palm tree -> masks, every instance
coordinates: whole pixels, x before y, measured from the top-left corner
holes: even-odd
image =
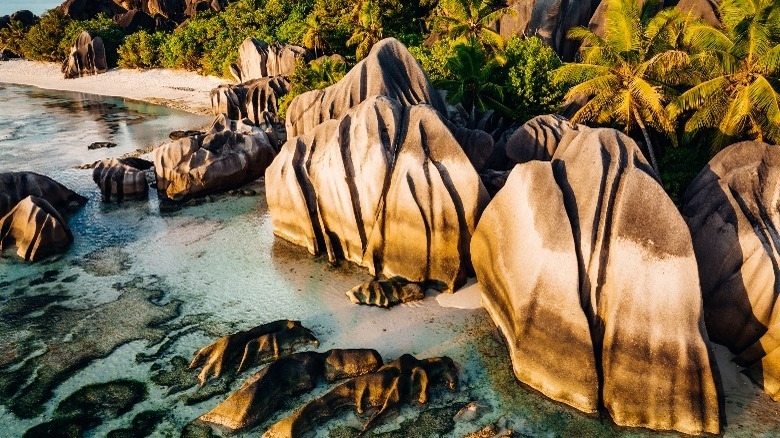
[[[482,113],[492,108],[511,115],[511,110],[502,103],[504,96],[504,88],[494,81],[497,71],[503,64],[502,59],[491,54],[489,55],[473,40],[469,42],[461,39],[452,47],[453,53],[447,60],[447,67],[456,79],[445,79],[436,82],[436,86],[448,92],[448,101],[453,104],[461,103],[468,110],[475,108]]]
[[[312,13],[306,17],[304,24],[306,31],[302,38],[303,45],[315,51],[315,58],[319,57],[318,50],[323,53],[328,44],[324,34],[325,26],[321,17],[318,14]]]
[[[357,17],[357,21],[353,35],[345,44],[349,47],[356,46],[356,56],[357,60],[361,60],[367,56],[373,46],[383,38],[384,31],[382,17],[382,12],[379,4],[381,0],[363,0],[361,4]]]
[[[706,128],[715,128],[717,132],[712,150],[717,150],[738,139],[748,138],[780,144],[780,77],[780,0],[724,0],[719,7],[724,29],[719,29],[702,24],[690,28],[685,38],[700,51],[691,58],[702,73],[703,81],[682,94],[669,105],[669,112],[673,117],[692,112],[684,127],[688,136]]]
[[[503,38],[496,32],[489,27],[505,15],[515,15],[515,10],[509,7],[494,9],[494,0],[440,0],[439,4],[444,15],[438,18],[444,26],[445,33],[451,38],[458,38],[462,37],[478,41],[487,47],[502,48],[504,44]]]
[[[554,81],[560,84],[575,84],[566,95],[566,99],[584,97],[588,100],[575,114],[571,120],[575,123],[594,122],[600,124],[613,124],[622,127],[628,135],[638,125],[644,138],[652,166],[660,178],[660,174],[647,125],[664,134],[676,145],[675,128],[664,107],[673,91],[670,86],[683,81],[684,67],[691,61],[687,52],[678,47],[679,33],[686,26],[679,24],[687,19],[674,9],[668,9],[654,15],[658,7],[658,1],[646,1],[642,7],[634,0],[608,0],[608,6],[603,38],[583,27],[573,28],[569,33],[569,38],[581,41],[583,45],[580,51],[581,62],[565,64],[554,72]]]

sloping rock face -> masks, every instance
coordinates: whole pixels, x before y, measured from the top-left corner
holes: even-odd
[[[239,57],[237,63],[231,66],[231,71],[238,82],[245,82],[255,79],[277,76],[289,76],[294,72],[296,61],[301,58],[307,62],[313,59],[312,54],[302,47],[291,45],[283,45],[278,43],[268,44],[253,38],[246,38],[239,48]]]
[[[116,24],[129,34],[135,33],[140,30],[146,30],[151,31],[155,30],[157,23],[155,19],[145,12],[141,10],[132,10],[125,13],[115,15],[113,19]]]
[[[101,13],[109,17],[126,12],[124,8],[120,6],[119,1],[103,0],[67,0],[57,7],[67,16],[77,20],[84,20],[92,18]]]
[[[304,135],[326,120],[339,120],[352,108],[369,98],[376,96],[386,96],[395,100],[405,106],[420,104],[428,104],[441,114],[448,114],[446,104],[440,94],[431,85],[425,74],[403,44],[391,37],[377,43],[366,58],[349,71],[340,82],[323,90],[314,90],[300,95],[292,101],[287,111],[287,132],[290,137]]]
[[[237,85],[222,85],[211,91],[212,110],[215,116],[221,114],[226,114],[233,119],[249,118],[253,122],[258,124],[263,122],[263,112],[268,112],[274,114],[278,113],[278,100],[290,91],[290,82],[283,76],[272,77],[256,79]]]
[[[151,162],[137,158],[121,159],[112,158],[101,161],[96,167],[93,172],[93,181],[97,184],[101,191],[103,202],[109,202],[114,201],[121,202],[125,199],[138,199],[145,198],[148,194],[148,185],[146,175],[146,170],[150,169],[153,165]]]
[[[472,240],[472,261],[483,290],[483,303],[507,340],[516,378],[551,398],[592,414],[605,407],[617,425],[679,431],[690,434],[719,433],[720,427],[715,365],[709,351],[693,245],[685,222],[663,190],[635,142],[616,130],[581,128],[564,135],[551,162],[533,161],[516,166],[504,187],[486,209]]]
[[[780,271],[777,264],[780,260],[780,215],[778,211],[778,193],[780,189],[780,151],[778,147],[759,142],[744,142],[730,146],[717,154],[691,184],[684,195],[682,211],[690,227],[699,267],[707,328],[712,340],[726,346],[737,355],[734,361],[748,368],[748,374],[762,386],[773,399],[780,401]]]
[[[73,241],[73,236],[65,221],[53,206],[44,199],[33,196],[28,196],[21,201],[0,220],[0,252],[10,247],[16,246],[18,256],[28,262],[35,262],[45,257],[65,251]]]
[[[224,115],[217,118],[207,134],[186,137],[155,149],[153,153],[158,192],[161,197],[177,201],[239,187],[260,177],[276,155],[276,150],[271,144],[266,133],[259,127],[249,124],[249,120],[241,121],[231,120]]]
[[[54,180],[46,176],[31,172],[5,172],[0,174],[0,216],[6,215],[18,203],[26,197],[31,196],[44,199],[56,209],[61,210],[80,206],[86,203],[86,199]]]
[[[340,120],[326,121],[304,135],[289,139],[266,172],[266,192],[275,234],[284,239],[307,248],[312,255],[327,253],[330,260],[344,259],[368,268],[373,275],[398,276],[413,282],[436,281],[452,291],[463,283],[469,268],[469,241],[488,198],[475,170],[437,111],[432,106],[422,105],[408,106],[387,97],[372,97],[344,114]]]
[[[568,39],[567,34],[570,29],[577,26],[588,26],[598,32],[603,26],[607,0],[584,0],[572,1],[550,0],[508,0],[507,4],[515,11],[515,15],[508,15],[499,20],[494,27],[505,39],[515,35],[537,35],[551,45],[556,52],[565,60],[573,60],[579,47],[577,43]],[[717,11],[718,0],[665,0],[664,6],[676,6],[685,12],[690,12],[696,17],[700,17],[713,24],[718,24]]]
[[[542,115],[534,118],[522,125],[509,139],[506,144],[506,155],[514,165],[534,160],[551,161],[564,134],[576,129],[567,119],[559,115]]]
[[[107,71],[107,64],[105,50],[102,39],[98,37],[93,38],[88,31],[83,31],[77,38],[71,48],[70,54],[68,58],[63,64],[62,71],[66,79],[103,73]]]

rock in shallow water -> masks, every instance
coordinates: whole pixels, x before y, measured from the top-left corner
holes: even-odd
[[[565,135],[550,162],[533,161],[514,168],[505,186],[486,209],[472,241],[472,260],[483,290],[483,303],[507,340],[516,378],[551,398],[592,414],[605,407],[617,425],[679,431],[692,434],[720,432],[720,419],[714,362],[708,350],[695,257],[688,229],[633,141],[615,130],[583,128]]]
[[[313,254],[327,254],[331,262],[344,259],[368,268],[373,275],[400,276],[412,282],[437,281],[443,283],[445,290],[453,290],[462,285],[469,270],[469,242],[482,210],[488,201],[488,195],[471,163],[437,112],[428,105],[405,106],[387,97],[372,97],[344,114],[340,121],[326,121],[305,135],[289,140],[266,172],[266,196],[276,235],[306,248]]]
[[[704,300],[705,320],[708,331],[713,340],[726,346],[736,355],[735,362],[748,368],[747,372],[773,399],[780,401],[780,271],[780,214],[778,210],[778,193],[780,189],[780,148],[760,142],[742,142],[728,147],[716,155],[690,185],[684,194],[682,211],[690,227],[697,258]]]
[[[152,167],[154,163],[138,158],[132,158],[122,159],[110,158],[99,163],[93,171],[93,180],[101,190],[103,202],[111,202],[112,198],[117,202],[121,202],[126,199],[142,199],[147,197],[149,188],[147,182],[146,171]]]
[[[4,251],[10,247],[16,247],[18,256],[28,262],[34,262],[51,255],[66,251],[73,241],[73,236],[67,224],[60,214],[44,199],[33,196],[29,196],[16,204],[13,209],[0,220],[0,251]]]

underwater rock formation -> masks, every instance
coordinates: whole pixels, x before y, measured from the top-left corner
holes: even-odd
[[[44,199],[55,208],[60,211],[78,208],[86,203],[87,199],[54,180],[46,176],[32,172],[2,172],[0,176],[0,216],[4,216],[19,202],[26,197],[31,196]]]
[[[684,194],[682,211],[690,228],[697,259],[704,302],[704,316],[708,332],[713,341],[725,345],[736,355],[735,362],[748,368],[747,372],[773,399],[780,401],[780,270],[780,222],[777,194],[780,189],[780,151],[778,147],[760,142],[742,142],[730,146],[718,153],[692,182]]]
[[[0,251],[4,251],[10,247],[16,247],[18,256],[28,262],[34,262],[51,255],[66,251],[73,241],[73,236],[66,222],[53,206],[44,199],[33,196],[29,196],[16,204],[17,205],[0,220]]]
[[[255,79],[278,76],[290,76],[294,71],[296,63],[300,58],[306,62],[315,59],[308,50],[298,46],[277,43],[271,44],[249,37],[243,41],[239,48],[239,53],[237,62],[231,66],[231,72],[238,82],[243,83]]]
[[[346,293],[351,302],[358,304],[364,304],[387,308],[403,303],[414,301],[418,301],[424,299],[426,289],[420,283],[413,283],[398,277],[386,280],[373,280],[355,287]]]
[[[444,285],[442,289],[451,291],[462,285],[470,268],[468,252],[471,234],[489,197],[472,165],[438,113],[428,105],[406,106],[388,97],[372,97],[343,115],[342,119],[324,122],[306,135],[289,139],[266,172],[266,194],[275,235],[306,248],[314,255],[326,253],[332,262],[344,259],[368,268],[372,275],[399,276],[412,282],[437,281]]]
[[[457,370],[454,362],[448,357],[431,358],[419,360],[407,354],[385,365],[375,372],[356,377],[333,388],[323,395],[306,404],[291,416],[275,424],[263,434],[263,438],[291,438],[301,436],[308,431],[319,421],[333,417],[343,408],[353,408],[360,414],[370,410],[376,409],[364,425],[363,432],[369,429],[380,418],[397,410],[404,404],[416,402],[423,404],[427,402],[430,389],[436,386],[444,386],[453,391],[457,388],[458,382]]]
[[[374,350],[357,349],[355,350],[331,350],[325,353],[309,352],[298,353],[277,360],[248,379],[242,386],[223,402],[199,418],[200,421],[211,423],[233,430],[245,429],[259,424],[270,418],[291,396],[312,390],[323,375],[328,382],[359,376],[376,371],[383,365],[381,356]]]
[[[61,70],[65,79],[77,78],[83,76],[94,75],[106,72],[108,68],[106,59],[105,48],[102,39],[98,36],[93,38],[91,34],[86,31],[82,31],[76,39],[71,47],[69,56],[62,66]]]
[[[210,377],[219,378],[228,367],[235,365],[239,355],[243,355],[237,370],[241,371],[257,364],[279,358],[283,355],[291,353],[302,346],[311,345],[318,346],[318,341],[311,331],[302,326],[299,321],[280,320],[261,325],[245,331],[240,331],[221,338],[217,341],[197,351],[190,365],[191,369],[204,367],[198,377],[202,386]]]
[[[205,135],[189,136],[156,148],[153,153],[158,192],[161,197],[177,201],[219,192],[239,187],[260,177],[276,155],[276,148],[272,146],[267,134],[261,127],[250,124],[248,120],[240,121],[231,120],[223,115],[216,119],[211,128]]]
[[[695,254],[687,226],[632,139],[615,130],[580,128],[564,135],[551,162],[533,161],[515,167],[506,184],[486,209],[472,240],[472,260],[483,291],[483,303],[507,340],[516,378],[549,397],[591,414],[605,407],[617,425],[679,431],[690,434],[719,433],[720,423],[716,368],[708,348]]]
[[[136,199],[142,199],[147,197],[149,188],[146,176],[146,171],[152,167],[154,163],[138,158],[131,158],[121,159],[111,158],[102,161],[97,165],[93,171],[93,180],[101,190],[102,198],[103,202],[111,202],[112,199],[117,202],[122,202],[125,198]]]

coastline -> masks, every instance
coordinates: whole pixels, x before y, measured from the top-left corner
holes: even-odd
[[[137,70],[115,68],[103,74],[72,79],[63,79],[59,64],[14,59],[0,63],[0,83],[32,86],[44,89],[85,93],[131,99],[169,107],[200,115],[211,115],[210,91],[220,85],[231,81],[212,76],[202,76],[193,72],[163,69]]]

